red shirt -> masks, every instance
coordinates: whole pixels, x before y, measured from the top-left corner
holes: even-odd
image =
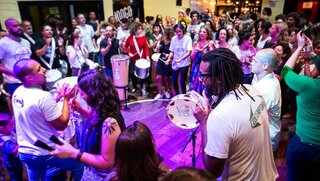
[[[136,38],[136,41],[140,50],[139,51],[141,52],[143,50],[142,56],[140,57],[136,50],[132,35],[130,35],[127,39],[124,47],[126,51],[128,54],[130,53],[134,55],[132,58],[130,58],[131,61],[135,61],[141,58],[147,59],[145,58],[148,57],[149,57],[149,47],[146,39],[145,36],[138,37],[134,37]]]

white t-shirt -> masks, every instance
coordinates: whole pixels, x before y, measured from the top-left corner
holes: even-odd
[[[242,67],[244,74],[249,74],[251,73],[251,69],[249,65],[249,63],[244,63],[247,62],[251,62],[253,56],[255,55],[256,51],[254,47],[252,46],[250,46],[248,50],[240,50],[239,46],[234,46],[232,49],[232,51],[237,57],[241,62],[242,63]]]
[[[261,35],[259,39],[256,48],[257,46],[257,50],[259,50],[263,49],[264,46],[266,42],[271,40],[271,37],[269,36],[265,39],[262,41],[262,37]]]
[[[179,64],[174,60],[177,60],[184,56],[188,51],[192,51],[192,41],[190,36],[186,35],[185,35],[180,39],[176,36],[173,37],[171,42],[169,50],[172,52],[173,52],[173,57],[172,66],[173,70],[177,70],[178,68],[183,67],[189,66],[190,62],[190,56],[187,57],[179,62]]]
[[[85,58],[83,54],[83,52],[81,52],[81,50],[76,51],[74,47],[69,45],[68,47],[67,45],[66,54],[68,58],[69,56],[69,54],[72,53],[76,53],[76,56],[74,60],[68,59],[70,64],[70,67],[73,68],[81,68],[81,64],[85,62]]]
[[[94,52],[94,48],[95,50],[92,40],[93,36],[94,38],[95,33],[93,27],[90,25],[85,24],[85,26],[81,26],[79,25],[76,27],[80,29],[80,33],[82,38],[82,42],[84,43],[87,48],[89,53]]]
[[[125,38],[124,43],[125,41],[126,40],[128,36],[130,36],[129,28],[128,30],[125,30],[121,27],[120,26],[117,30],[117,38],[115,38],[119,40],[124,38],[124,40]]]
[[[53,135],[58,135],[56,129],[49,122],[58,118],[62,114],[57,105],[54,99],[49,92],[44,91],[38,88],[25,88],[22,84],[14,93],[12,99],[12,104],[14,112],[16,126],[17,138],[19,146],[18,151],[22,153],[40,156],[45,155],[49,155],[48,151],[38,147],[33,144],[38,140],[39,140],[45,143],[50,147],[54,147],[54,143],[48,139]]]
[[[261,93],[266,103],[267,108],[269,117],[270,127],[270,135],[273,152],[274,150],[275,152],[278,147],[280,139],[281,123],[280,117],[281,113],[281,91],[280,84],[278,79],[274,77],[274,73],[270,73],[265,76],[260,80],[258,82],[256,78],[253,79],[252,84]]]
[[[256,89],[250,85],[244,85],[249,90],[248,94],[252,96],[255,101],[252,100],[243,89],[243,87],[240,87],[236,90],[241,99],[237,99],[233,91],[228,94],[210,114],[207,123],[207,144],[204,151],[207,155],[222,159],[226,159],[224,170],[220,179],[223,180],[232,180],[236,181],[243,180],[249,180],[260,181],[264,180],[273,181],[278,176],[273,157],[270,140],[269,127],[269,122],[267,110],[261,94]]]
[[[30,58],[31,54],[30,43],[26,40],[22,38],[19,42],[11,39],[7,37],[5,37],[0,40],[0,60],[2,60],[2,66],[8,69],[13,71],[13,67],[15,63],[19,60],[26,58]],[[21,83],[20,81],[12,76],[5,74],[4,75],[4,82],[9,83]]]

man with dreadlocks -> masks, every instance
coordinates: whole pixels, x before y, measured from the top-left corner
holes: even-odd
[[[200,124],[201,136],[202,136],[203,160],[206,169],[213,174],[217,178],[221,176],[221,180],[275,180],[278,175],[273,158],[272,148],[270,143],[269,124],[268,114],[265,103],[262,96],[255,88],[250,85],[244,85],[242,82],[243,76],[242,65],[238,58],[228,49],[224,48],[220,48],[207,53],[203,57],[200,67],[200,78],[206,89],[200,97],[200,102],[202,106],[197,106],[194,115]],[[209,105],[209,101],[207,97],[212,98],[210,109]],[[191,94],[197,94],[192,91]]]

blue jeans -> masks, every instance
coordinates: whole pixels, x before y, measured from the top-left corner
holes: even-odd
[[[186,80],[188,72],[188,66],[184,67],[181,67],[176,70],[173,70],[172,73],[172,81],[174,89],[176,93],[176,95],[179,94],[179,90],[178,81],[179,73],[180,75],[180,85],[182,93],[185,94],[186,92]]]
[[[71,171],[75,181],[80,181],[82,177],[84,166],[82,163],[77,161],[73,159],[63,159],[52,156],[51,155],[41,156],[30,155],[30,154],[19,153],[20,158],[21,160],[25,165],[28,173],[29,181],[37,181],[41,180],[42,181],[55,180],[57,174],[59,174],[61,170],[69,170]]]
[[[287,181],[293,181],[312,180],[316,180],[320,178],[320,145],[315,145],[307,143],[301,142],[301,140],[299,136],[295,134],[290,143],[287,149],[286,156],[286,165],[287,163],[286,170],[286,177]]]
[[[12,96],[14,92],[18,87],[22,85],[21,83],[5,83],[4,85],[4,89]]]

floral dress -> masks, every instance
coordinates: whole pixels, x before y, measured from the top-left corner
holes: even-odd
[[[201,94],[204,89],[204,85],[200,82],[199,76],[200,72],[199,70],[200,64],[202,60],[202,56],[207,52],[209,51],[209,46],[205,46],[207,47],[202,51],[197,52],[195,59],[192,64],[192,66],[190,76],[190,91],[195,91]]]

